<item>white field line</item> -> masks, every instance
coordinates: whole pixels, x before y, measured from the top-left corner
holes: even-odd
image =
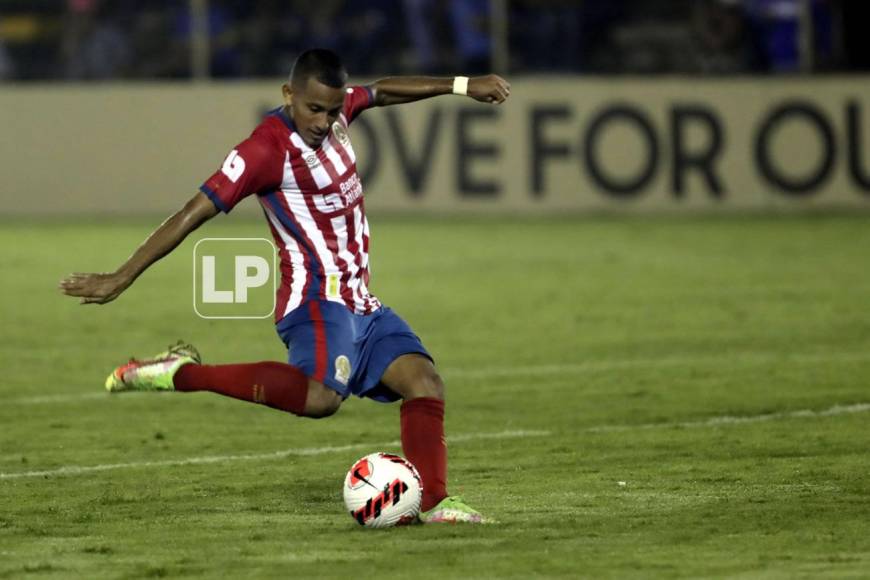
[[[376,444],[368,443],[308,448],[297,448],[259,454],[204,456],[173,460],[119,463],[84,466],[66,466],[49,470],[0,473],[0,480],[58,476],[69,476],[123,469],[178,466],[278,459],[294,456],[310,456],[350,451],[363,448],[396,448],[401,446],[400,440]],[[585,428],[584,432],[599,433],[638,430],[678,428],[698,428],[747,424],[789,419],[817,418],[870,412],[870,403],[858,403],[849,405],[838,405],[822,410],[801,410],[742,416],[724,415],[696,421],[669,422],[628,425],[609,425]],[[473,433],[448,437],[450,444],[468,441],[539,437],[550,435],[550,431],[538,430],[514,430],[490,433]]]
[[[58,476],[70,476],[125,469],[179,466],[281,459],[293,456],[312,456],[333,453],[339,453],[358,449],[397,448],[401,447],[401,441],[391,441],[378,443],[359,443],[340,446],[311,447],[307,448],[294,448],[267,453],[255,454],[204,456],[172,460],[118,463],[83,466],[70,465],[48,470],[0,473],[0,480]],[[448,437],[448,443],[458,443],[479,440],[491,440],[541,437],[551,434],[547,431],[537,430],[511,430],[491,433],[472,433]]]
[[[802,354],[738,353],[707,356],[648,358],[602,361],[588,361],[579,363],[444,369],[441,373],[448,379],[494,378],[517,376],[527,377],[578,374],[588,372],[618,370],[632,368],[658,368],[730,362],[752,362],[761,363],[778,361],[809,364],[817,363],[856,362],[870,360],[870,352],[855,352],[832,354]],[[0,396],[0,407],[10,405],[31,405],[63,403],[84,400],[106,401],[114,398],[103,392],[90,392],[88,393],[49,393],[41,395],[5,399]],[[125,398],[141,393],[124,393]]]
[[[32,405],[62,403],[80,401],[94,399],[107,399],[107,392],[90,392],[88,393],[62,394],[50,394],[27,397],[23,397],[7,399],[0,399],[0,405]]]
[[[858,403],[847,405],[836,405],[830,408],[816,411],[812,410],[803,410],[776,412],[756,415],[736,416],[729,415],[712,417],[704,420],[676,422],[667,422],[630,425],[609,425],[586,428],[584,432],[608,432],[638,430],[676,428],[697,428],[723,426],[757,423],[788,419],[816,418],[870,412],[870,403]]]
[[[805,354],[757,353],[726,353],[716,355],[676,357],[626,359],[605,361],[588,361],[576,363],[520,366],[506,366],[487,368],[446,369],[443,373],[445,377],[466,378],[493,378],[516,375],[529,376],[539,376],[615,370],[631,368],[652,368],[735,362],[763,363],[770,362],[813,363],[840,362],[857,362],[870,360],[870,352],[859,352],[828,354],[815,353]]]

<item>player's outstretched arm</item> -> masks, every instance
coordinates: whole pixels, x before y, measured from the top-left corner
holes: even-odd
[[[495,104],[502,104],[510,95],[510,84],[503,78],[494,74],[470,78],[460,77],[390,77],[378,80],[369,86],[373,93],[375,106],[384,106],[406,103],[436,96],[457,93],[466,95],[478,101]]]
[[[112,273],[73,273],[60,282],[59,289],[66,295],[80,297],[80,304],[103,304],[112,301],[134,282],[138,276],[152,264],[170,252],[181,243],[189,233],[217,214],[218,210],[210,199],[204,193],[197,193],[183,208],[165,221],[148,237],[122,266]]]

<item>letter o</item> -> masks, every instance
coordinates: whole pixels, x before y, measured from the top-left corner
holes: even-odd
[[[767,181],[793,196],[805,196],[814,192],[830,175],[834,165],[836,154],[836,146],[833,130],[827,118],[814,104],[803,101],[791,101],[778,106],[762,124],[755,139],[755,156],[756,162],[763,176]],[[774,163],[770,155],[770,140],[772,134],[779,124],[791,117],[804,118],[817,128],[824,144],[824,156],[818,168],[807,178],[792,178],[784,175]]]
[[[608,192],[619,197],[629,197],[635,195],[646,186],[653,178],[658,168],[659,150],[654,128],[647,116],[639,109],[626,105],[620,105],[607,108],[593,119],[586,131],[584,145],[584,159],[587,170],[597,185]],[[637,176],[622,180],[618,180],[606,174],[600,167],[597,152],[599,139],[605,128],[610,122],[619,119],[624,119],[629,121],[638,128],[645,143],[648,154],[644,166]]]

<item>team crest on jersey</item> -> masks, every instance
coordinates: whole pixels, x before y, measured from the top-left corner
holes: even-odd
[[[336,139],[344,146],[348,146],[349,142],[349,137],[346,130],[342,124],[338,122],[335,122],[332,127],[333,133]]]
[[[348,357],[344,355],[340,355],[335,360],[335,380],[346,386],[348,382],[352,371],[351,364]]]

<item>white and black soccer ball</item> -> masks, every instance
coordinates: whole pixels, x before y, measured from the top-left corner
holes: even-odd
[[[422,483],[416,468],[407,460],[397,455],[379,452],[365,456],[355,462],[345,477],[343,493],[346,508],[357,523],[365,527],[380,528],[413,523],[419,514],[422,498]]]

